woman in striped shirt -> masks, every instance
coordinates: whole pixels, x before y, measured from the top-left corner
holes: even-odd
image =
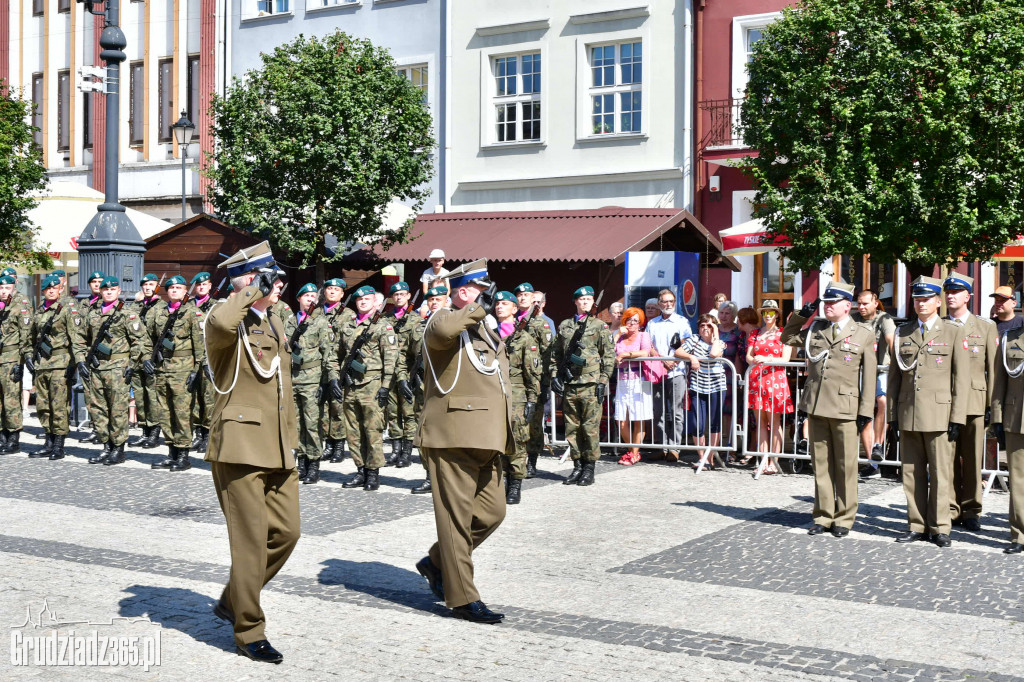
[[[698,320],[698,334],[687,338],[675,354],[689,365],[689,393],[692,407],[687,417],[687,430],[696,437],[698,446],[717,447],[721,442],[723,401],[727,385],[724,365],[717,362],[700,362],[707,359],[721,358],[726,347],[719,337],[718,320],[710,314],[702,314]]]

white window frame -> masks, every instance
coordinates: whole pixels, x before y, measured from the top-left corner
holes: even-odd
[[[427,62],[421,62],[417,63],[412,63],[396,65],[396,71],[404,76],[412,83],[411,73],[413,69],[425,69],[427,74],[427,86],[424,90],[426,97],[426,104],[429,110],[431,102],[431,88],[433,84],[434,73]]]
[[[437,126],[436,103],[439,97],[438,88],[439,77],[436,57],[434,54],[412,55],[395,59],[398,72],[415,67],[425,66],[428,70],[427,107],[431,116],[433,137],[437,138]]]
[[[732,99],[743,99],[749,78],[747,67],[746,35],[748,30],[767,27],[782,16],[782,12],[772,12],[759,14],[733,17],[732,33],[731,95]]]
[[[322,11],[328,11],[343,8],[356,8],[363,4],[362,0],[305,0],[305,13],[314,13]],[[296,2],[299,0],[292,0],[291,1]]]
[[[546,101],[549,87],[548,64],[549,53],[544,42],[535,42],[517,45],[515,50],[496,50],[489,52],[481,52],[481,111],[480,128],[481,148],[535,147],[546,145],[548,112]],[[517,95],[498,97],[495,65],[499,58],[517,58]],[[499,103],[517,104],[517,109],[520,113],[516,122],[517,132],[519,139],[508,141],[498,141],[497,128],[497,107]],[[540,85],[540,93],[523,94],[521,60],[522,56],[538,54],[541,60]],[[536,102],[541,106],[538,139],[522,140],[522,128],[521,103]]]
[[[646,138],[650,129],[650,116],[654,109],[654,96],[651,90],[652,38],[647,26],[643,30],[624,32],[613,32],[577,39],[577,107],[576,138],[578,142]],[[597,93],[614,95],[615,126],[621,125],[621,115],[620,92],[640,91],[641,95],[641,125],[639,131],[616,132],[594,134],[593,129],[593,96]],[[593,48],[616,45],[615,66],[616,86],[593,87],[593,76],[591,58]],[[641,79],[639,84],[621,84],[620,44],[642,43]]]
[[[263,20],[272,18],[289,17],[293,15],[294,5],[298,0],[284,0],[287,4],[287,9],[278,11],[277,7],[279,0],[269,0],[271,9],[270,13],[259,9],[260,0],[242,0],[242,6],[243,10],[241,20],[243,22],[258,20]]]

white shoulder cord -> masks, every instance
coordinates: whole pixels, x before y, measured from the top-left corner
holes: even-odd
[[[237,383],[243,345],[246,351],[255,372],[267,380],[276,374],[279,387],[279,394],[283,399],[283,384],[280,367],[280,355],[275,355],[269,369],[264,369],[253,356],[251,350],[248,346],[248,336],[241,321],[238,326],[238,333],[236,355],[236,365],[232,382],[228,389],[222,391],[213,378],[211,384],[216,392],[223,395],[231,393]],[[205,351],[209,359],[209,353],[206,343],[206,335],[204,332],[203,339]],[[204,329],[210,313],[217,306],[213,306],[204,319]]]
[[[461,370],[461,354],[457,354],[458,359],[455,377],[451,385],[447,390],[442,388],[440,384],[431,360],[426,341],[426,332],[431,323],[434,319],[434,315],[431,315],[424,329],[424,334],[421,340],[423,355],[429,368],[436,387],[441,395],[447,395],[453,390],[457,383]],[[462,341],[460,334],[460,344]]]
[[[1018,366],[1011,370],[1007,363],[1006,349],[1007,341],[1007,333],[1004,333],[1000,342],[1002,349],[1002,359],[1004,368],[1009,376],[1012,378],[1017,378],[1024,374],[1024,360]]]
[[[804,350],[806,359],[811,363],[816,364],[827,358],[830,352],[829,348],[826,346],[817,356],[812,356],[810,350],[810,340],[814,330],[814,326],[817,321],[816,319],[808,329],[808,331],[805,337]]]
[[[904,372],[908,372],[912,370],[917,366],[921,350],[919,349],[914,361],[911,365],[908,366],[904,364],[898,349],[896,349],[894,344],[893,354],[895,357],[896,362],[899,368]]]

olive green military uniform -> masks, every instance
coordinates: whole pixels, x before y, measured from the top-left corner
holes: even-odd
[[[414,311],[410,311],[397,320],[392,316],[385,318],[396,330],[399,342],[395,373],[391,388],[387,410],[388,435],[399,443],[398,448],[403,447],[405,441],[411,442],[415,436],[419,414],[414,390],[414,400],[411,404],[399,393],[398,382],[402,380],[409,381],[422,336],[422,332],[425,321]]]
[[[545,406],[549,396],[549,388],[551,372],[551,359],[554,346],[555,333],[545,319],[539,315],[530,320],[526,329],[536,342],[539,352],[541,367],[541,384],[538,394],[539,404],[529,424],[529,438],[526,448],[528,455],[535,459],[544,449],[544,429],[543,425]]]
[[[152,379],[141,373],[141,364],[134,367],[131,386],[135,401],[137,425],[148,430],[159,425],[159,409],[156,403],[156,390]],[[131,303],[130,309],[140,318],[142,327],[146,329],[147,321],[156,306],[162,304],[163,300],[158,296],[153,296],[150,300]]]
[[[92,348],[97,348],[88,379],[82,379],[90,383],[89,414],[99,441],[117,447],[123,445],[128,434],[129,385],[124,378],[124,372],[130,366],[138,366],[150,347],[149,340],[138,314],[124,307],[119,310],[117,303],[105,314],[101,307],[89,310],[82,322],[83,333],[74,338],[74,356],[85,362]],[[113,318],[107,330],[109,337],[102,339],[97,338],[104,323]]]
[[[1007,462],[1009,471],[1010,501],[1009,512],[1010,539],[1012,543],[1024,544],[1024,370],[1024,328],[1017,328],[1007,332],[998,343],[1000,347],[995,365],[991,408],[993,424],[1002,424],[1005,433]]]
[[[201,388],[194,393],[192,404],[192,425],[201,427],[208,433],[213,406],[215,402],[215,392],[212,385],[205,373],[200,377]],[[204,334],[206,317],[212,309],[219,301],[211,297],[201,304],[196,303],[194,298],[192,302],[203,315],[199,318],[201,334]]]
[[[854,322],[849,316],[837,327],[826,320],[815,321],[806,329],[802,329],[808,320],[795,311],[782,331],[781,343],[801,348],[808,346],[807,375],[801,396],[800,409],[808,414],[809,441],[815,478],[814,523],[826,527],[851,528],[854,524],[858,503],[858,468],[859,436],[856,421],[858,415],[872,420],[874,412],[877,359],[874,333],[870,326]]]
[[[537,403],[541,383],[542,369],[541,354],[537,343],[527,330],[518,331],[505,338],[506,349],[509,365],[510,393],[513,421],[514,449],[508,457],[512,477],[519,480],[525,479],[527,463],[527,448],[530,436],[530,427],[525,418],[526,403]],[[544,406],[537,406],[538,410],[542,411]]]
[[[55,301],[50,307],[41,302],[36,311],[31,337],[34,368],[34,386],[36,393],[37,416],[45,432],[52,435],[65,436],[69,433],[69,407],[67,373],[68,367],[76,363],[72,355],[74,326],[72,310]]]
[[[23,360],[30,352],[31,309],[20,305],[19,301],[13,298],[0,312],[0,392],[2,396],[0,403],[0,427],[6,433],[22,430],[23,421],[21,368]]]
[[[588,316],[580,323],[575,316],[561,322],[553,345],[550,370],[552,379],[556,378],[560,367],[579,324],[587,325],[580,340],[581,348],[578,357],[582,364],[568,361],[571,379],[564,383],[564,392],[562,398],[562,409],[565,421],[565,437],[569,444],[572,460],[587,463],[596,462],[600,457],[600,424],[602,413],[602,404],[597,398],[595,391],[598,385],[603,385],[606,390],[614,367],[615,354],[610,329],[605,323],[593,316]]]
[[[200,373],[206,359],[200,323],[206,315],[190,302],[182,302],[173,313],[168,302],[157,306],[149,315],[146,322],[147,331],[152,349],[159,349],[159,355],[153,363],[156,369],[153,385],[156,397],[157,422],[164,432],[164,437],[168,444],[177,448],[190,449],[192,441],[191,408],[192,396],[186,385],[191,372]]]
[[[379,320],[370,327],[368,341],[362,346],[364,371],[353,370],[348,377],[352,382],[342,381],[346,386],[344,391],[343,410],[346,422],[346,433],[353,460],[357,467],[373,470],[383,467],[385,463],[383,451],[384,412],[377,402],[377,394],[381,386],[390,386],[394,374],[399,349],[398,338],[391,324],[383,320]],[[343,363],[354,343],[370,323],[371,315],[361,323],[354,316],[341,330],[339,365]]]
[[[899,326],[894,341],[894,350],[888,378],[888,421],[897,421],[899,427],[904,490],[907,498],[909,530],[916,533],[949,534],[951,527],[949,504],[952,473],[953,447],[946,434],[949,423],[964,424],[970,383],[970,369],[964,329],[946,320],[934,318],[928,331],[923,333],[917,318]]]
[[[964,326],[970,369],[970,387],[967,398],[966,421],[954,445],[953,473],[950,502],[950,514],[954,521],[977,519],[981,516],[983,491],[981,469],[984,461],[986,428],[985,415],[990,406],[994,381],[997,345],[995,324],[969,313]]]
[[[321,385],[326,384],[330,375],[327,365],[331,362],[338,363],[330,328],[323,316],[310,317],[301,312],[296,316],[292,316],[284,325],[290,348],[289,364],[298,423],[298,448],[295,454],[307,457],[311,461],[319,461],[322,455],[320,429],[320,407],[317,397]]]
[[[333,399],[329,396],[324,396],[325,403],[321,407],[321,425],[320,432],[322,437],[330,441],[342,441],[346,439],[346,426],[342,401]],[[341,331],[345,325],[355,319],[355,312],[344,306],[341,301],[328,308],[327,304],[319,306],[315,312],[314,317],[324,315],[334,337],[332,340],[337,350],[340,346]]]

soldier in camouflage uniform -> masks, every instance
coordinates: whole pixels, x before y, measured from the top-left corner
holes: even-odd
[[[142,361],[142,372],[152,378],[156,399],[157,419],[164,432],[169,451],[168,457],[151,465],[153,469],[168,469],[172,471],[182,471],[190,468],[189,451],[192,439],[191,418],[192,393],[198,389],[206,359],[200,324],[204,314],[188,301],[185,280],[180,275],[166,279],[165,286],[169,301],[155,308],[146,320],[146,330],[153,352]]]
[[[126,308],[118,299],[121,292],[118,278],[109,276],[101,284],[102,306],[91,310],[80,318],[84,333],[73,336],[73,352],[80,378],[91,383],[90,417],[104,449],[101,454],[88,460],[92,464],[116,465],[124,462],[124,447],[128,431],[129,385],[134,370],[149,349],[149,342],[137,313]]]
[[[67,300],[71,301],[73,305],[72,310],[74,316],[86,315],[89,310],[103,304],[100,294],[100,286],[106,275],[101,271],[93,271],[89,276],[88,280],[89,294],[87,298],[77,301],[73,298],[67,299],[62,297],[58,301],[67,306]],[[90,383],[83,381],[81,386],[86,406],[90,401]],[[80,439],[84,443],[95,443],[99,442],[97,434],[94,430],[87,438]],[[81,323],[77,324],[72,323],[72,333],[80,333],[82,329]],[[75,303],[78,309],[74,308]]]
[[[37,414],[45,435],[45,443],[42,448],[29,454],[30,459],[47,457],[50,461],[65,458],[64,443],[69,430],[68,380],[73,377],[75,363],[71,353],[75,331],[74,315],[71,308],[64,307],[58,300],[60,292],[60,283],[58,277],[48,276],[41,283],[44,299],[37,308],[31,335],[31,353],[26,359],[26,365],[33,374],[36,397]]]
[[[7,454],[20,451],[20,437],[23,413],[21,396],[22,392],[23,360],[29,353],[29,337],[25,332],[25,320],[31,320],[31,310],[20,307],[14,296],[15,286],[15,279],[9,275],[0,277],[0,393],[2,397],[0,401],[0,454]]]
[[[194,431],[192,446],[197,452],[205,452],[209,436],[210,418],[216,397],[212,381],[208,378],[207,367],[204,365],[204,370],[198,378],[202,385],[195,391],[192,406],[192,420]],[[194,297],[191,302],[203,315],[199,318],[201,332],[203,332],[206,318],[217,302],[211,295],[212,286],[211,275],[207,272],[200,272],[190,281],[190,286],[194,288]]]
[[[513,421],[514,452],[510,455],[503,455],[507,463],[506,504],[516,504],[520,503],[522,481],[527,475],[527,446],[529,439],[529,424],[537,408],[538,394],[540,388],[542,366],[540,352],[536,341],[529,332],[525,318],[517,322],[516,312],[518,307],[516,296],[507,290],[496,293],[495,313],[499,326],[499,334],[505,343],[509,366],[509,376]]]
[[[369,491],[379,489],[379,470],[384,464],[383,446],[384,410],[387,403],[398,354],[398,339],[392,325],[381,319],[374,320],[376,292],[371,286],[363,286],[355,291],[357,316],[341,329],[341,338],[339,373],[329,378],[339,380],[344,387],[343,407],[351,453],[358,470],[354,478],[342,485],[346,488],[362,487]],[[357,352],[353,352],[364,332],[363,343]]]
[[[419,414],[415,408],[415,393],[409,383],[410,373],[406,363],[415,361],[415,352],[410,359],[409,349],[421,339],[424,320],[413,308],[410,302],[411,295],[408,283],[401,281],[392,285],[389,290],[394,307],[391,313],[382,318],[392,325],[399,338],[398,360],[387,407],[388,433],[391,439],[391,451],[386,460],[387,464],[402,468],[411,465],[412,441],[416,432]]]
[[[147,449],[156,447],[160,441],[160,426],[157,418],[156,393],[152,380],[141,371],[141,366],[135,366],[131,385],[136,409],[136,422],[142,431],[142,435],[129,442],[129,446]],[[138,317],[144,330],[148,318],[157,305],[161,304],[162,300],[157,292],[161,280],[154,273],[147,273],[141,280],[141,288],[130,308]]]
[[[333,361],[337,375],[337,346],[332,337],[332,333],[325,316],[312,316],[319,295],[315,284],[309,283],[298,290],[299,312],[286,322],[284,326],[291,354],[292,388],[298,420],[299,447],[296,452],[299,479],[305,484],[314,484],[320,481],[319,469],[322,456],[320,430],[320,398],[324,390],[332,390],[337,396],[342,397],[342,391],[337,380],[331,381],[328,367]]]
[[[321,405],[321,425],[320,432],[325,441],[323,459],[336,464],[344,459],[346,434],[346,426],[341,399],[334,398],[325,390],[320,398],[325,402]],[[314,311],[314,316],[324,316],[334,337],[334,343],[340,344],[341,329],[355,318],[355,313],[341,302],[346,284],[345,280],[337,277],[324,282],[324,302]]]
[[[531,316],[526,329],[538,344],[541,366],[541,383],[538,395],[538,405],[529,422],[529,439],[526,447],[527,455],[526,478],[533,478],[536,474],[536,466],[539,455],[544,449],[544,408],[550,394],[550,368],[554,337],[554,331],[533,303],[535,291],[531,283],[525,282],[514,288],[513,292],[516,296],[519,310],[518,319]]]
[[[574,465],[573,471],[563,484],[593,485],[595,463],[600,457],[599,434],[602,410],[615,360],[614,346],[609,327],[590,313],[594,305],[594,290],[586,285],[573,293],[576,314],[559,325],[551,360],[551,386],[562,398],[562,408],[565,421],[565,431]],[[572,342],[582,325],[578,349],[571,348]]]
[[[422,338],[427,319],[435,312],[448,304],[448,289],[444,286],[438,286],[428,289],[426,295],[427,317],[419,327],[416,338],[410,338],[410,345],[404,350],[414,358],[406,365],[408,374],[408,382],[414,393],[415,399],[414,407],[418,425],[424,402],[424,366],[422,348]],[[432,493],[432,484],[429,471],[421,452],[421,463],[426,471],[426,477],[423,483],[411,489],[411,493],[416,494]],[[403,363],[399,362],[397,371],[402,372]],[[404,373],[399,379],[406,379]]]

